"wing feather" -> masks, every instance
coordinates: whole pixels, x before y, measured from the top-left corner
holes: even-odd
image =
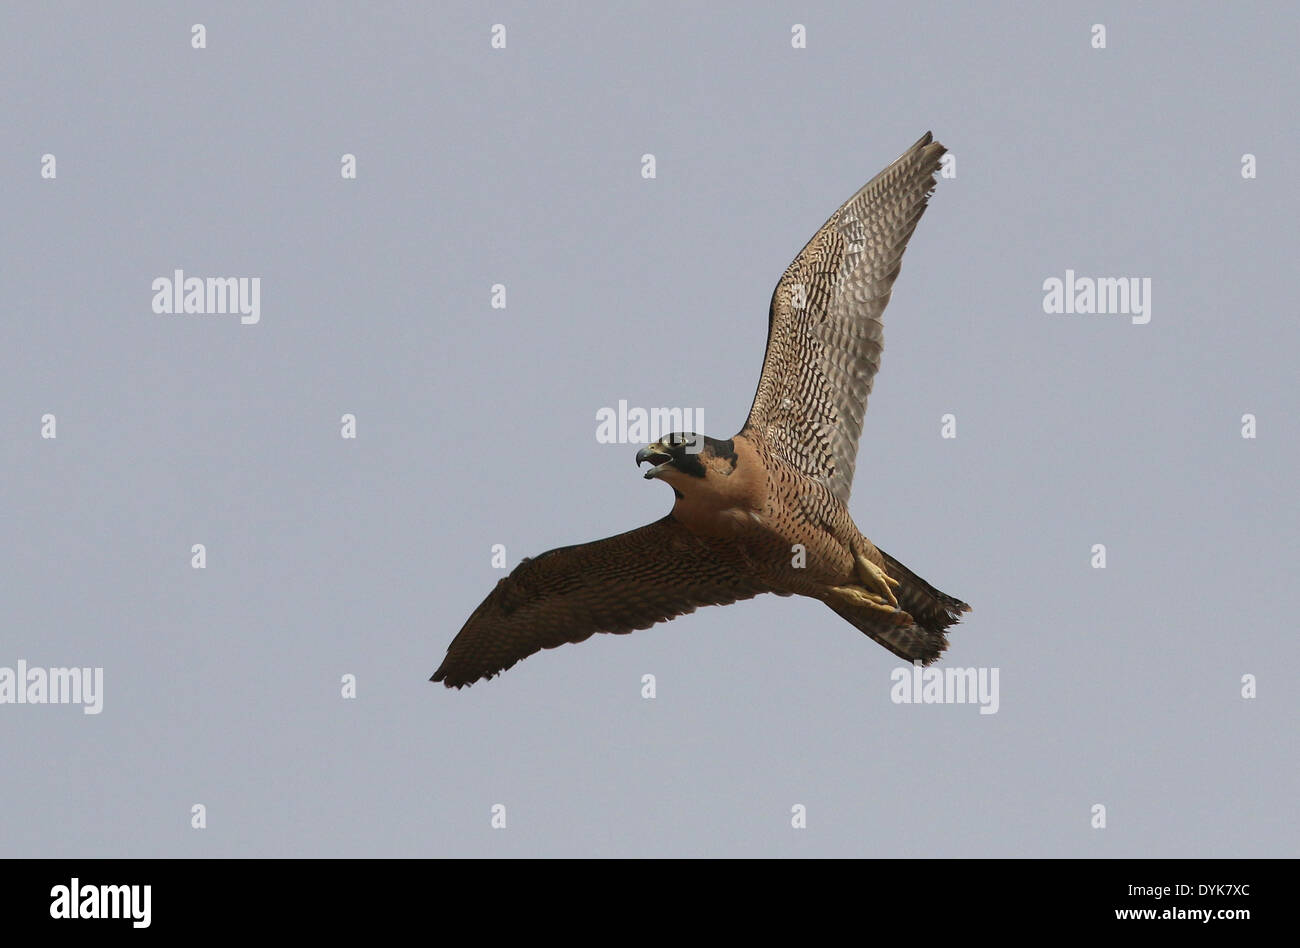
[[[784,460],[827,486],[842,502],[848,503],[866,406],[883,349],[883,317],[906,245],[925,209],[945,148],[928,133],[838,209],[792,262],[777,285],[770,304],[768,345],[751,413],[741,433],[758,432]]]
[[[669,516],[641,528],[593,542],[556,549],[523,561],[494,588],[450,644],[446,657],[431,679],[456,688],[496,675],[539,650],[583,641],[598,632],[626,633],[694,611],[698,606],[727,604],[769,591],[754,571],[743,547],[730,541],[697,537]]]

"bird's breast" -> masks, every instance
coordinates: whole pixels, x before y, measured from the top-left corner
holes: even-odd
[[[673,508],[673,517],[697,535],[718,537],[733,536],[760,528],[763,522],[761,513],[746,506],[715,502],[714,498],[703,498],[686,495],[679,498]]]

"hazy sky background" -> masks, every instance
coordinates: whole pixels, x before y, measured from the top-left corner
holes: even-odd
[[[3,84],[0,483],[1,664],[103,666],[104,709],[0,704],[0,853],[15,856],[1018,856],[1294,856],[1297,851],[1297,587],[1296,226],[1295,10],[1098,3],[1078,12],[1013,4],[654,4],[633,5],[455,4],[5,5],[0,13]],[[498,578],[490,547],[504,543],[509,560],[623,531],[664,515],[672,494],[633,471],[634,446],[597,443],[595,413],[606,405],[701,407],[709,434],[727,438],[742,425],[759,375],[772,285],[832,210],[929,128],[956,156],[957,178],[942,181],[911,244],[886,317],[887,348],[866,421],[851,510],[863,532],[920,575],[975,607],[953,633],[944,665],[1000,669],[1000,710],[891,703],[892,656],[813,600],[764,598],[533,656],[496,680],[456,693],[427,682],[454,634]],[[262,320],[153,314],[151,281],[180,267],[189,275],[260,277]],[[1082,275],[1152,279],[1152,320],[1043,314],[1044,279]],[[342,154],[357,155],[357,180],[340,178]],[[39,437],[44,413],[57,415],[57,440]],[[207,569],[190,568],[192,544],[207,545]],[[489,307],[492,284],[507,286],[507,309]],[[492,24],[506,24],[507,49],[490,48]],[[940,438],[942,414],[956,414],[957,439]],[[339,416],[351,412],[359,438],[342,440]],[[808,48],[791,49],[792,24],[807,26]],[[190,48],[193,23],[207,26],[207,49]],[[1242,154],[1257,156],[1258,179],[1242,179]],[[790,827],[792,805],[807,806],[807,830]],[[342,675],[356,675],[358,698],[340,698]],[[1107,49],[1091,48],[1092,24],[1106,24]],[[207,829],[190,828],[193,804],[207,806]],[[1244,413],[1258,417],[1258,438],[1240,437]],[[641,698],[641,675],[657,676],[657,698]],[[656,155],[657,178],[640,177],[642,154]],[[1258,698],[1240,696],[1244,674],[1258,676]],[[44,153],[56,155],[57,179],[41,179]],[[1089,565],[1095,543],[1107,545],[1107,568]],[[496,803],[507,806],[507,829],[489,826]]]

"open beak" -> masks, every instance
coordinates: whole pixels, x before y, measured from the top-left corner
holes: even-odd
[[[655,466],[643,474],[645,479],[651,479],[662,475],[666,470],[672,466],[673,458],[659,443],[654,443],[638,451],[636,455],[636,461],[638,468],[642,463],[648,462]]]

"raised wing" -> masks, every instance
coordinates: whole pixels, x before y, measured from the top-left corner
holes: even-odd
[[[632,531],[589,543],[556,549],[523,561],[487,596],[449,646],[447,656],[431,679],[455,688],[493,676],[539,650],[584,641],[596,632],[626,633],[694,611],[699,606],[731,603],[769,591],[756,577],[742,548],[733,542],[696,537],[670,516]]]
[[[768,345],[754,402],[743,432],[758,432],[785,461],[822,482],[844,503],[848,502],[866,405],[883,349],[883,315],[909,239],[925,209],[945,148],[927,134],[845,203],[810,240],[777,283],[770,306]]]

